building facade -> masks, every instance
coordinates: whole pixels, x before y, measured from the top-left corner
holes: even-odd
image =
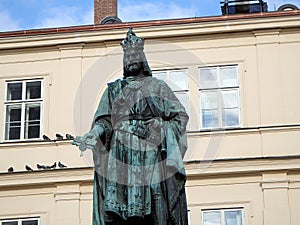
[[[145,52],[154,76],[166,81],[189,112],[188,136],[189,148],[184,160],[188,179],[186,185],[190,225],[201,225],[296,225],[300,223],[300,106],[297,101],[300,96],[298,63],[300,56],[300,10],[254,14],[113,24],[8,32],[0,33],[0,150],[0,224],[47,225],[86,225],[91,224],[93,181],[93,165],[90,152],[86,152],[83,157],[65,134],[81,135],[89,130],[94,112],[107,83],[122,76],[122,49],[119,42],[125,37],[128,27],[133,27],[135,32],[145,39]]]

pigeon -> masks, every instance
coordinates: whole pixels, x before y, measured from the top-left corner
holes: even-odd
[[[14,172],[14,171],[13,167],[9,167],[8,169],[8,173],[10,173]]]
[[[42,169],[46,169],[46,166],[44,165],[37,164],[37,167],[40,171]]]
[[[50,166],[50,169],[55,169],[56,167],[56,161],[54,164]]]
[[[33,169],[27,165],[25,167],[27,171],[33,171]]]
[[[63,140],[63,136],[59,134],[56,134],[56,139],[59,140]]]
[[[66,166],[59,161],[58,164],[59,168],[66,168]]]
[[[70,134],[66,134],[66,138],[72,140],[75,138]]]
[[[48,136],[44,135],[43,136],[43,140],[47,141],[51,141],[51,140]]]

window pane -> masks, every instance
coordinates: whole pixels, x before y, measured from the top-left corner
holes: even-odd
[[[242,225],[242,214],[241,210],[236,210],[234,211],[225,211],[225,217],[226,225]]]
[[[22,84],[21,82],[19,83],[8,83],[7,86],[7,100],[21,100],[22,98]]]
[[[7,222],[2,222],[2,225],[18,225],[18,222],[16,221],[11,221]]]
[[[205,128],[217,128],[219,126],[218,117],[218,110],[202,110],[202,127]]]
[[[200,68],[200,88],[203,89],[212,88],[216,88],[218,87],[217,80],[217,72],[216,68]]]
[[[7,105],[6,112],[6,122],[14,122],[21,121],[21,105]]]
[[[7,140],[16,140],[20,139],[21,127],[22,126],[17,126],[15,127],[11,127],[9,128],[9,132]]]
[[[7,140],[11,140],[20,139],[21,125],[21,105],[8,105],[6,108],[6,118],[5,135],[5,139]]]
[[[201,109],[218,109],[218,92],[214,91],[204,91],[206,92],[201,92],[200,97],[201,105]]]
[[[38,104],[28,104],[26,105],[25,114],[25,135],[25,139],[35,138],[39,138],[40,136],[40,105]]]
[[[222,91],[222,108],[238,108],[239,106],[238,91],[236,90],[225,90],[227,91]]]
[[[184,107],[188,113],[188,96],[187,92],[176,92],[175,94],[178,99]]]
[[[161,80],[165,81],[167,84],[167,73],[165,72],[153,72],[153,77],[154,77]]]
[[[35,125],[31,123],[26,123],[26,129],[25,138],[28,139],[35,138],[39,138],[40,136],[40,127],[39,123],[38,125]]]
[[[26,114],[26,121],[31,120],[29,121],[36,120],[40,120],[40,104],[27,104],[26,107],[25,116]]]
[[[22,225],[38,225],[38,220],[28,220],[26,221],[22,221]]]
[[[204,212],[203,215],[203,225],[221,225],[221,212],[219,211],[215,211],[213,212]]]
[[[170,87],[173,91],[184,90],[188,90],[188,81],[187,77],[186,70],[177,70],[175,71],[170,71],[169,77],[169,81]]]
[[[41,98],[41,81],[33,81],[31,82],[27,82],[26,85],[26,99],[34,99]]]
[[[238,85],[237,82],[237,67],[235,66],[230,66],[232,67],[226,66],[228,67],[220,67],[220,79],[221,87],[233,87]]]
[[[238,126],[239,124],[239,110],[238,108],[234,108],[232,109],[224,109],[222,112],[222,120],[223,126]]]

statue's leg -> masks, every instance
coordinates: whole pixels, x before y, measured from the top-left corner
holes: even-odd
[[[166,225],[167,223],[167,203],[165,197],[163,193],[163,189],[161,184],[153,184],[151,185],[152,205],[152,210],[151,214],[153,219],[153,225]]]

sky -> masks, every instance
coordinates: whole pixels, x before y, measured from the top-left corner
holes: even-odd
[[[0,0],[0,32],[19,30],[73,26],[93,24],[93,4],[94,0]],[[220,4],[220,0],[150,0],[118,0],[118,16],[123,22],[152,20],[197,17],[212,16],[221,15]],[[274,11],[280,6],[287,3],[293,4],[300,8],[300,0],[265,0],[268,4],[269,11]]]

